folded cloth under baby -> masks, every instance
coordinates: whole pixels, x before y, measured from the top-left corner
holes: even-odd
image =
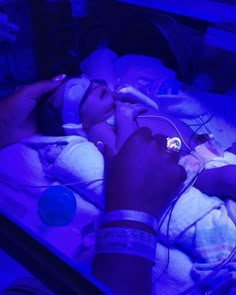
[[[24,142],[26,143],[38,151],[44,172],[48,177],[58,181],[76,191],[82,197],[100,209],[103,209],[104,199],[103,186],[104,160],[102,155],[98,150],[96,146],[83,137],[77,136],[53,137],[36,136]]]

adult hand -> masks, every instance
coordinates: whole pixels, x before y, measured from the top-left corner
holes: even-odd
[[[161,210],[167,205],[172,195],[176,190],[180,183],[185,180],[186,174],[183,167],[177,164],[178,158],[172,154],[167,152],[165,148],[166,144],[166,138],[162,135],[152,136],[151,131],[146,128],[140,128],[127,140],[118,153],[113,159],[109,168],[106,181],[106,211],[119,210],[127,209],[147,212],[155,217],[159,215]],[[152,294],[152,270],[153,264],[148,260],[135,255],[105,252],[95,255],[93,263],[93,274],[116,294],[122,295],[133,294]],[[145,224],[127,220],[120,220],[104,225],[112,230],[115,227],[120,227],[139,230],[155,234]]]
[[[47,80],[34,83],[30,85],[23,86],[16,90],[13,94],[6,98],[0,101],[0,130],[1,132],[0,147],[10,144],[15,143],[26,137],[33,135],[37,131],[35,111],[36,106],[42,96],[56,89],[61,83],[65,79],[66,75],[61,75],[56,77],[51,80]]]
[[[180,184],[186,179],[186,173],[183,167],[178,164],[178,157],[175,153],[171,153],[166,150],[166,138],[161,135],[152,136],[151,131],[146,128],[141,128],[128,139],[119,152],[113,159],[108,171],[106,187],[107,194],[106,207],[106,211],[124,209],[128,209],[147,212],[157,217],[160,212],[168,203]]]

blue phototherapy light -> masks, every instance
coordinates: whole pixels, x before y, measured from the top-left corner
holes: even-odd
[[[69,224],[72,220],[75,215],[76,211],[76,200],[74,195],[71,190],[65,187],[61,186],[52,186],[45,190],[42,194],[39,200],[38,207],[38,211],[40,216],[42,220],[46,225],[53,226],[63,226]]]

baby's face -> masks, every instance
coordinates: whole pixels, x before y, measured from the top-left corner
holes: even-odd
[[[90,127],[96,124],[104,121],[111,116],[114,112],[114,99],[112,93],[108,87],[105,81],[99,80],[92,80],[88,90],[86,94],[80,107],[80,115],[82,124],[85,129]]]

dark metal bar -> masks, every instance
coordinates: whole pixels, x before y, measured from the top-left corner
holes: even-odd
[[[92,283],[55,254],[25,231],[18,226],[13,222],[7,218],[4,214],[0,213],[0,247],[12,257],[27,269],[40,281],[52,291],[59,295],[69,294],[74,295],[97,294],[95,295],[107,294]]]

